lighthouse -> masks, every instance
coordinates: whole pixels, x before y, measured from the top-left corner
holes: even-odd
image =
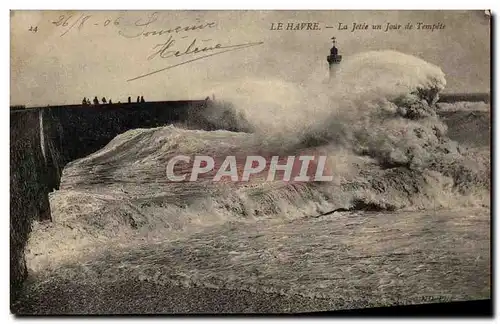
[[[330,54],[331,55],[327,56],[327,61],[329,65],[330,78],[334,78],[335,74],[339,67],[342,60],[342,55],[338,55],[338,50],[336,46],[336,39],[337,38],[333,37],[332,38],[333,45],[330,51]]]

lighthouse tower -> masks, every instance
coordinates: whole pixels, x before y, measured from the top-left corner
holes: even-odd
[[[330,55],[326,57],[329,64],[330,78],[334,78],[335,74],[339,67],[342,60],[342,55],[338,55],[338,50],[336,46],[336,39],[337,38],[333,37],[332,38],[333,45],[330,51]]]

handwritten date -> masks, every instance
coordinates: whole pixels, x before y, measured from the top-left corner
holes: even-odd
[[[64,32],[60,35],[61,37],[65,35],[70,31],[75,28],[77,28],[77,30],[81,30],[90,19],[93,16],[91,15],[82,14],[75,19],[73,15],[61,15],[57,20],[50,22],[54,25],[58,27],[67,27]],[[119,26],[121,22],[122,17],[111,19],[106,19],[102,22],[93,21],[93,25],[97,26],[101,25],[105,27],[111,24],[115,26]]]

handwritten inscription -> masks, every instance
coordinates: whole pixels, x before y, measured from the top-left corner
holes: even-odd
[[[55,26],[64,28],[64,30],[60,36],[65,36],[69,32],[75,28],[79,31],[83,29],[83,28],[90,19],[92,15],[81,14],[75,18],[73,15],[62,15],[57,19],[51,22]],[[123,17],[118,17],[113,19],[105,19],[100,22],[94,21],[92,25],[97,26],[101,25],[105,27],[111,24],[115,26],[119,26]]]
[[[74,29],[80,31],[87,25],[107,27],[112,25],[118,29],[118,35],[128,39],[137,38],[145,38],[153,36],[161,36],[165,35],[183,33],[214,28],[218,25],[213,21],[203,22],[197,21],[196,23],[188,25],[178,25],[174,27],[160,28],[155,28],[154,25],[162,22],[158,21],[159,16],[159,12],[153,12],[147,16],[134,20],[127,20],[121,16],[112,18],[102,19],[95,18],[91,15],[83,14],[75,16],[73,15],[62,15],[57,19],[51,22],[54,26],[59,27],[64,29],[60,36],[64,36]]]
[[[195,24],[189,25],[177,25],[176,27],[162,28],[153,28],[154,24],[158,22],[158,12],[154,12],[145,19],[139,19],[132,24],[128,25],[129,29],[128,31],[120,30],[118,34],[126,38],[135,38],[142,37],[159,36],[173,34],[183,33],[192,31],[196,31],[214,28],[217,26],[216,22],[211,21],[207,22],[199,22]]]
[[[89,25],[105,28],[115,27],[119,36],[129,39],[144,39],[161,40],[153,45],[150,54],[146,57],[148,61],[159,60],[170,60],[170,65],[132,78],[126,81],[133,81],[182,65],[217,55],[263,44],[263,42],[243,42],[235,44],[230,44],[215,40],[203,38],[200,33],[217,27],[217,23],[213,21],[202,22],[198,18],[194,24],[180,24],[169,27],[161,26],[166,22],[159,20],[159,12],[154,12],[137,19],[127,19],[121,16],[105,19],[86,14],[75,15],[62,15],[51,23],[55,26],[62,29],[61,38],[74,30],[80,32]],[[297,28],[318,28],[315,24],[297,25]],[[179,62],[183,57],[183,61]]]
[[[153,47],[154,53],[148,56],[148,60],[152,60],[156,57],[164,58],[175,57],[179,57],[187,55],[201,53],[210,51],[215,50],[233,47],[236,45],[224,46],[218,43],[214,45],[204,46],[200,48],[198,46],[196,37],[186,48],[182,50],[178,50],[172,49],[175,45],[175,40],[171,35],[165,43],[158,44]]]

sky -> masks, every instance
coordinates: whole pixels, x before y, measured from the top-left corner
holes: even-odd
[[[331,38],[335,35],[340,53],[345,57],[367,51],[388,49],[416,56],[441,68],[446,75],[447,85],[445,92],[490,92],[490,20],[484,11],[157,11],[11,11],[11,105],[42,106],[50,105],[79,104],[83,97],[112,98],[113,102],[126,102],[129,95],[134,99],[140,94],[150,101],[163,100],[204,99],[203,91],[224,83],[248,79],[265,80],[272,78],[300,84],[328,77],[327,55],[331,46]],[[285,30],[289,23],[302,26],[303,30]],[[387,24],[402,26],[398,29],[385,31]],[[369,28],[352,31],[353,23]],[[436,29],[418,29],[418,23],[431,26]],[[372,30],[372,24],[381,24],[382,30]],[[408,23],[412,24],[413,29],[404,29]],[[284,30],[276,30],[281,21]],[[345,25],[347,29],[339,30],[339,24]]]

